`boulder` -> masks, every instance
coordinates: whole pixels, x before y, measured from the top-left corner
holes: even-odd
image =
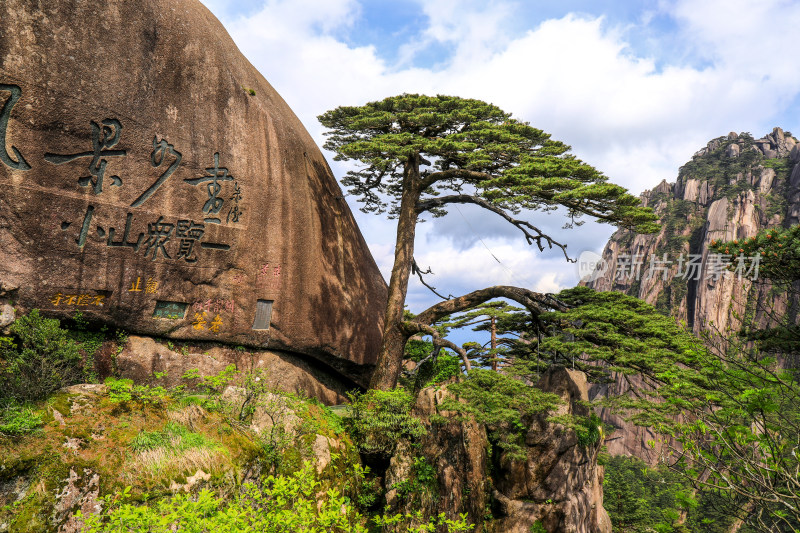
[[[731,143],[726,149],[726,157],[731,158],[736,158],[739,156],[740,152],[740,148],[738,144],[734,143]]]
[[[15,312],[13,307],[9,303],[5,303],[0,306],[0,328],[4,328],[14,322],[15,318]]]
[[[282,98],[242,55],[216,18],[197,0],[111,0],[107,2],[41,2],[33,0],[6,0],[0,4],[0,128],[0,243],[5,255],[0,267],[0,287],[18,287],[14,301],[21,310],[39,308],[62,318],[80,312],[91,319],[152,336],[233,343],[264,349],[288,351],[314,357],[343,374],[373,364],[379,346],[386,287],[337,184],[317,146]]]
[[[151,338],[131,335],[123,349],[117,357],[117,368],[122,377],[129,378],[137,382],[148,382],[156,372],[164,374],[157,383],[171,387],[183,384],[193,385],[181,378],[186,372],[197,369],[202,377],[217,375],[229,365],[235,365],[239,371],[260,370],[261,376],[269,387],[279,391],[299,394],[314,398],[327,405],[345,404],[347,391],[355,387],[355,378],[368,379],[366,375],[351,374],[354,381],[348,382],[292,354],[263,350],[245,350],[223,346],[180,346],[158,342]]]

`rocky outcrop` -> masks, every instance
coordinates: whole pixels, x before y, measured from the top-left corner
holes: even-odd
[[[768,227],[796,223],[791,214],[800,208],[800,193],[797,185],[791,185],[791,176],[798,172],[790,155],[797,152],[795,139],[776,127],[771,134],[756,140],[744,134],[733,134],[713,140],[682,168],[675,184],[663,184],[642,194],[642,203],[651,206],[661,218],[662,232],[652,235],[637,235],[625,230],[616,231],[603,252],[603,258],[609,267],[605,274],[585,284],[598,290],[618,290],[641,298],[684,321],[697,331],[712,323],[724,330],[739,309],[726,305],[732,301],[742,304],[746,292],[760,288],[747,282],[743,290],[741,281],[749,281],[756,274],[743,272],[740,280],[736,272],[723,273],[714,269],[715,257],[709,257],[710,241],[727,241],[747,238]],[[741,155],[733,159],[730,148],[734,144],[741,147]],[[635,269],[620,269],[631,260],[638,265]],[[688,264],[692,255],[699,270]],[[735,249],[726,260],[735,261]],[[747,260],[742,266],[749,268],[751,263]],[[662,264],[665,253],[668,264]]]
[[[0,3],[0,159],[0,290],[23,311],[36,307],[61,318],[80,312],[88,318],[143,334],[181,340],[217,341],[315,357],[336,371],[350,376],[353,366],[371,368],[379,345],[386,286],[319,149],[284,101],[238,50],[222,26],[198,0],[116,0],[86,3],[9,0]],[[0,323],[9,315],[3,308]]]
[[[772,295],[768,284],[755,282],[756,273],[753,258],[737,258],[739,250],[731,250],[725,258],[708,250],[712,241],[729,241],[749,238],[765,228],[798,223],[800,212],[800,146],[791,134],[777,128],[761,139],[734,133],[712,140],[681,168],[675,184],[661,183],[658,187],[641,195],[643,204],[651,206],[660,217],[662,231],[653,235],[637,235],[625,230],[616,231],[601,254],[608,267],[604,274],[585,284],[597,290],[615,290],[639,297],[686,324],[697,333],[706,330],[723,333],[729,328],[736,331],[743,325],[755,324],[761,327],[767,325],[771,309],[780,312],[786,304],[781,295]],[[634,454],[652,464],[659,457],[659,448],[646,445],[648,441],[658,441],[648,430],[628,426],[620,417],[604,412],[603,419],[623,429],[609,436],[608,447],[612,454]],[[629,390],[629,382],[638,387],[635,377],[592,387],[591,397],[623,393]],[[720,266],[729,263],[742,270],[728,272]]]
[[[584,446],[579,444],[575,432],[548,420],[547,416],[539,416],[530,426],[526,437],[527,461],[517,461],[501,457],[494,477],[496,490],[494,494],[501,517],[496,520],[494,530],[498,532],[526,533],[537,520],[548,532],[611,533],[611,520],[603,507],[602,485],[603,481],[603,467],[596,464],[601,443]],[[540,389],[560,395],[563,403],[557,414],[588,416],[588,384],[584,373],[561,368],[548,370],[537,385]]]
[[[250,417],[239,418],[244,389],[228,387],[219,406],[207,410],[190,401],[182,402],[166,392],[158,405],[124,401],[112,397],[106,385],[84,384],[64,388],[36,408],[43,425],[33,434],[8,436],[0,434],[0,533],[78,533],[83,531],[84,520],[76,515],[79,510],[84,517],[99,512],[106,504],[106,496],[120,497],[123,490],[129,491],[127,502],[135,503],[147,500],[151,505],[175,493],[197,493],[205,488],[228,497],[241,491],[247,483],[260,484],[268,474],[297,472],[306,460],[314,464],[320,481],[318,499],[323,499],[329,488],[346,489],[343,473],[358,463],[355,448],[338,423],[315,402],[307,402],[296,396],[266,393],[253,400],[255,408]],[[134,445],[144,432],[169,437],[152,440],[146,447]]]
[[[187,383],[181,378],[189,371],[197,369],[201,377],[217,375],[232,363],[240,372],[260,371],[260,376],[266,381],[265,385],[271,389],[298,394],[314,398],[327,405],[338,405],[346,402],[346,392],[356,387],[356,380],[345,380],[341,375],[331,373],[291,353],[262,350],[246,350],[241,347],[233,347],[217,344],[192,344],[181,346],[157,341],[148,337],[130,336],[116,359],[117,369],[122,377],[129,378],[139,383],[151,381],[156,372],[163,376],[158,383],[171,387]]]
[[[431,387],[420,390],[412,413],[423,421],[428,431],[417,450],[402,442],[391,461],[385,476],[385,485],[388,489],[387,502],[398,510],[417,511],[422,503],[426,515],[435,515],[443,511],[449,518],[457,518],[460,513],[467,513],[470,522],[479,524],[484,521],[489,505],[491,486],[489,471],[488,441],[485,428],[473,422],[449,422],[445,423],[431,422],[438,416],[449,414],[440,410],[440,406],[448,394],[445,388]],[[399,483],[409,478],[414,456],[426,458],[436,472],[436,486],[439,499],[427,499],[423,502],[407,502],[398,497],[397,490],[391,490]]]
[[[70,468],[69,475],[63,482],[63,489],[55,495],[56,502],[52,519],[53,525],[59,525],[58,533],[79,533],[84,530],[84,521],[74,516],[77,511],[81,512],[84,517],[102,511],[102,502],[100,498],[100,476],[87,468],[80,476],[74,468]]]
[[[386,486],[390,488],[410,476],[414,456],[422,456],[431,461],[437,473],[439,499],[409,503],[401,501],[391,490],[387,495],[388,503],[398,510],[422,510],[427,514],[443,513],[452,518],[467,512],[469,520],[485,530],[500,533],[527,533],[537,523],[551,533],[611,533],[611,522],[603,506],[603,467],[596,464],[601,442],[585,446],[578,443],[575,432],[549,420],[546,414],[531,420],[525,440],[527,460],[512,460],[491,447],[484,427],[470,422],[429,423],[437,415],[448,415],[439,409],[447,393],[444,389],[428,388],[420,392],[413,412],[426,422],[429,432],[417,450],[401,445],[392,460],[386,475]],[[588,385],[584,373],[553,367],[541,378],[538,387],[561,396],[564,403],[557,414],[589,415],[588,408],[582,403],[588,400]]]

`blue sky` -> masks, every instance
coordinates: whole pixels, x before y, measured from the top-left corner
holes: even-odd
[[[488,100],[573,146],[573,152],[637,194],[665,180],[674,182],[679,167],[709,140],[736,130],[760,137],[777,126],[800,134],[800,72],[794,56],[800,48],[800,2],[772,0],[553,1],[365,0],[204,0],[205,5],[220,19],[246,57],[282,95],[321,146],[323,129],[314,117],[339,105],[356,105],[404,92],[441,93]],[[461,294],[492,284],[506,283],[552,292],[577,283],[577,269],[557,253],[542,253],[526,244],[520,233],[492,215],[461,206],[446,217],[420,225],[416,246],[417,261],[437,274],[432,283],[444,293]],[[589,222],[582,227],[565,231],[561,217],[529,213],[529,219],[568,244],[573,258],[585,249],[599,251],[614,228]],[[347,197],[367,241],[384,274],[391,268],[395,225],[378,216],[361,214],[353,198]],[[436,298],[412,281],[408,301],[413,312],[434,303]],[[326,154],[338,178],[348,170]]]

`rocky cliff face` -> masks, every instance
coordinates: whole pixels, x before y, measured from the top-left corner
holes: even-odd
[[[417,450],[400,445],[386,474],[386,486],[390,487],[400,480],[408,478],[415,453],[434,459],[440,498],[423,501],[421,505],[426,514],[444,513],[452,519],[465,512],[471,522],[483,527],[483,531],[502,533],[528,533],[537,524],[549,532],[596,533],[611,533],[611,522],[603,506],[603,467],[596,464],[601,442],[584,446],[579,444],[574,431],[549,421],[546,414],[530,421],[525,441],[527,460],[513,460],[491,447],[484,426],[469,422],[426,423],[429,432]],[[585,373],[554,367],[542,377],[536,387],[560,395],[564,403],[557,414],[587,415],[588,386]],[[428,388],[420,392],[413,412],[424,421],[429,422],[437,415],[443,414],[439,407],[447,393],[443,390]],[[418,511],[421,502],[405,503],[394,490],[387,493],[387,501],[395,510]]]
[[[771,294],[769,285],[756,281],[755,260],[747,258],[738,259],[738,249],[721,256],[709,251],[710,242],[745,239],[768,227],[798,224],[800,217],[800,143],[789,133],[777,128],[758,140],[746,133],[733,133],[712,140],[681,167],[675,183],[663,182],[653,189],[642,194],[642,202],[653,208],[660,217],[662,228],[657,235],[637,235],[625,230],[616,231],[601,254],[605,264],[586,285],[597,290],[616,290],[641,298],[664,313],[684,322],[694,331],[712,330],[724,334],[729,329],[736,331],[745,323],[766,324],[771,310],[779,311],[786,305],[782,299]],[[645,444],[655,437],[646,430],[628,428],[622,432],[610,436],[608,446],[611,453],[632,453],[653,462],[659,451]],[[593,387],[591,396],[624,390],[629,386],[620,379],[607,386]],[[604,419],[620,426],[626,425],[620,418],[604,413]],[[731,263],[741,270],[725,273],[720,265]]]
[[[79,312],[91,319],[142,334],[185,340],[218,341],[310,356],[356,381],[366,382],[379,345],[386,286],[319,149],[281,97],[240,53],[222,26],[198,0],[116,0],[104,2],[9,0],[0,3],[0,196],[0,310],[3,296],[23,310],[38,308],[63,319]],[[0,323],[8,322],[4,309]]]

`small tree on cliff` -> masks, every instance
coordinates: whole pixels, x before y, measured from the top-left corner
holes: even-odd
[[[361,168],[348,172],[341,182],[364,203],[362,211],[380,213],[388,209],[391,217],[398,219],[395,258],[390,280],[382,343],[371,388],[390,389],[396,384],[401,368],[404,346],[409,336],[427,332],[431,320],[472,307],[494,297],[510,297],[534,311],[546,303],[542,295],[514,287],[495,287],[444,302],[418,315],[414,324],[403,320],[404,303],[412,267],[416,225],[421,215],[443,216],[451,203],[476,205],[503,218],[522,232],[529,244],[561,248],[566,255],[565,247],[527,221],[516,216],[522,209],[550,211],[563,206],[572,221],[586,213],[602,221],[652,232],[654,216],[622,187],[609,183],[603,174],[568,153],[569,146],[551,139],[548,134],[514,118],[494,105],[477,100],[456,97],[404,94],[357,107],[340,107],[320,115],[319,121],[330,130],[324,147],[337,153],[336,160],[357,160]],[[434,343],[443,342],[434,335]]]
[[[473,343],[474,356],[479,357],[482,365],[489,366],[496,372],[499,368],[509,347],[518,341],[519,334],[516,329],[518,325],[517,313],[525,311],[502,301],[493,301],[482,304],[458,317],[447,324],[449,328],[458,329],[473,326],[472,331],[482,331],[490,333],[490,340],[484,345]],[[497,335],[512,335],[512,338],[499,337]]]

